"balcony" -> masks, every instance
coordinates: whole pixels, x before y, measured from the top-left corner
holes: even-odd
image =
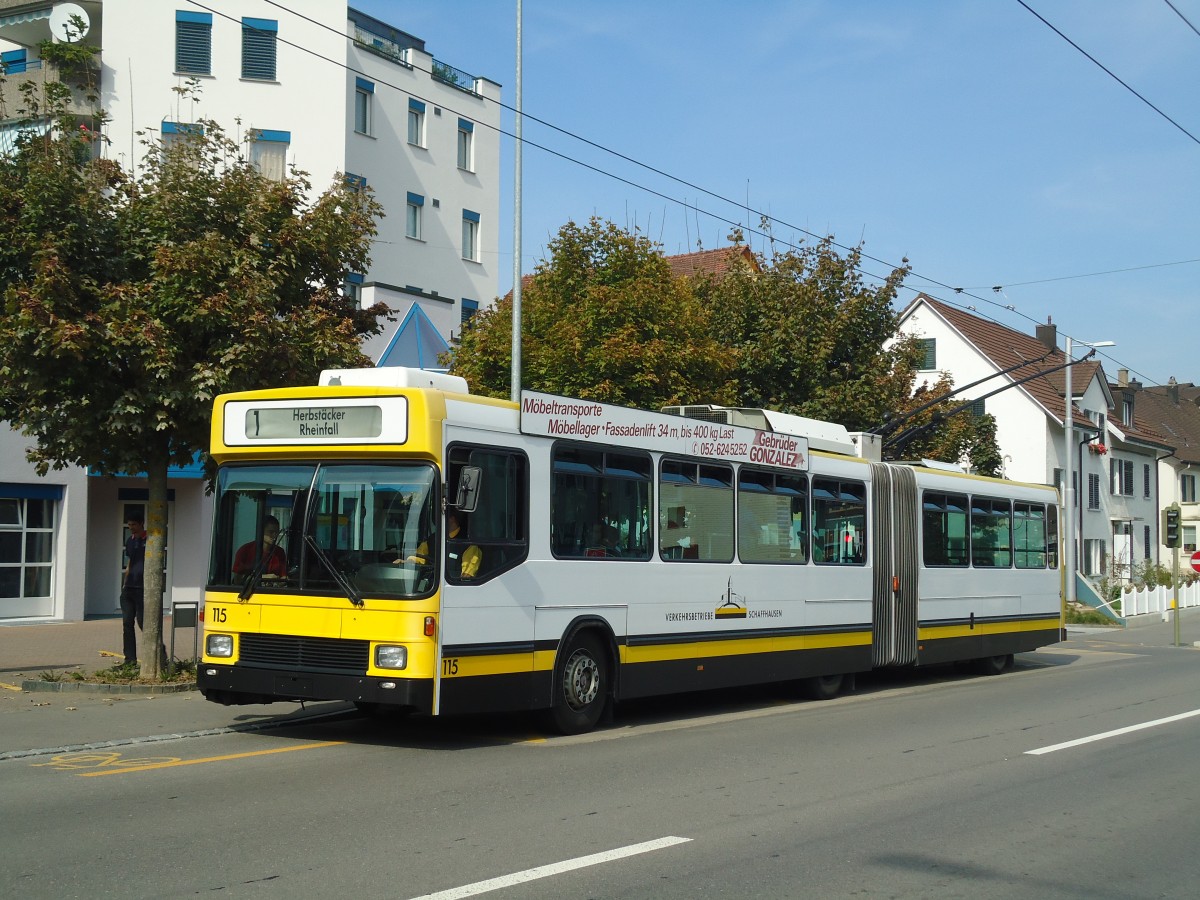
[[[0,122],[10,122],[29,117],[31,112],[28,108],[27,93],[22,89],[25,84],[31,85],[32,97],[37,106],[37,117],[46,116],[47,99],[54,90],[53,85],[65,85],[70,91],[61,112],[82,119],[92,119],[99,110],[99,89],[100,69],[98,64],[82,73],[72,73],[68,78],[54,64],[43,64],[43,60],[33,59],[20,63],[19,70],[0,75]]]
[[[480,94],[476,89],[476,77],[465,71],[433,59],[431,69],[431,75],[436,80],[474,95]]]

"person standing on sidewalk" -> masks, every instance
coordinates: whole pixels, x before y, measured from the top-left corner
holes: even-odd
[[[134,628],[135,619],[139,630],[143,628],[144,618],[144,561],[147,536],[142,517],[134,515],[129,517],[127,524],[130,534],[125,545],[125,552],[128,562],[123,574],[120,602],[122,611],[124,664],[128,666],[137,663],[137,643]]]

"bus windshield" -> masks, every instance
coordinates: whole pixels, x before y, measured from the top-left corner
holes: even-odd
[[[356,464],[339,464],[226,466],[218,473],[216,518],[209,578],[209,588],[268,592],[344,594],[335,574],[364,596],[416,597],[429,595],[436,585],[438,480],[433,466],[422,464]]]

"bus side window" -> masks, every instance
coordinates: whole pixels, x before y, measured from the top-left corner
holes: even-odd
[[[476,508],[469,514],[461,514],[462,528],[457,536],[452,537],[447,533],[445,570],[447,581],[454,584],[480,584],[521,563],[528,556],[528,461],[521,451],[493,447],[485,448],[457,445],[449,449],[447,470],[448,497],[457,496],[459,478],[463,465],[477,466],[480,472]]]

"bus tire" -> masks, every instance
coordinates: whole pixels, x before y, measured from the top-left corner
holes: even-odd
[[[565,735],[585,733],[592,730],[601,718],[610,692],[610,665],[608,656],[595,634],[583,633],[573,638],[559,657],[555,667],[554,690],[550,712],[550,722],[557,731]]]
[[[802,683],[802,693],[809,699],[822,701],[832,699],[840,693],[844,680],[844,675],[837,675],[817,676],[805,679]]]
[[[975,660],[975,671],[980,674],[990,676],[999,675],[1013,666],[1014,660],[1013,654],[1003,654],[983,658]]]

